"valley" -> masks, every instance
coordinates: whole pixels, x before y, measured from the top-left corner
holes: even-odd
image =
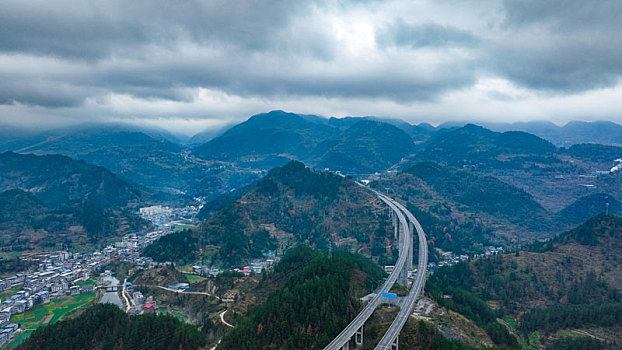
[[[401,257],[390,210],[370,189],[387,194],[419,221],[427,237],[421,247],[413,246],[414,265],[423,247],[428,249],[425,294],[410,312],[382,303],[371,311],[369,321],[360,326],[365,336],[364,348],[374,348],[399,314],[404,321],[398,330],[401,347],[434,349],[499,347],[547,349],[580,342],[615,348],[617,323],[605,327],[596,319],[585,327],[547,328],[537,323],[539,312],[590,312],[592,307],[616,309],[618,284],[616,216],[621,213],[620,173],[614,168],[622,153],[617,146],[579,144],[566,149],[526,132],[495,132],[475,125],[441,128],[368,118],[325,119],[321,117],[275,111],[254,116],[199,146],[184,146],[156,133],[118,127],[101,130],[91,126],[5,143],[0,177],[0,239],[4,240],[0,270],[5,279],[61,268],[40,265],[66,250],[71,258],[63,264],[96,263],[89,273],[118,278],[114,301],[130,316],[154,313],[172,316],[199,329],[206,346],[221,348],[323,348],[364,308],[364,301]],[[402,301],[418,273],[414,269],[402,285],[389,288]],[[88,303],[75,305],[63,325],[90,313]],[[13,282],[7,287],[26,298],[39,291]],[[31,318],[32,310],[11,315],[7,322]],[[17,338],[28,349],[29,328]],[[75,283],[49,300],[62,300]],[[294,304],[297,299],[327,301]],[[595,248],[603,237],[608,248]],[[615,227],[603,236],[598,228]],[[566,333],[580,334],[578,340],[567,338]],[[93,293],[93,302],[108,293]],[[97,287],[106,290],[101,279]]]

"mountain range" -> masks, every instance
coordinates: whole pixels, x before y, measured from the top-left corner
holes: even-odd
[[[63,156],[57,155],[36,156],[5,152],[0,155],[0,238],[3,247],[12,247],[16,249],[33,249],[45,247],[72,247],[83,250],[96,244],[100,244],[125,233],[146,228],[147,224],[134,213],[140,203],[148,202],[150,194],[138,188],[104,168],[92,165]]]
[[[394,251],[386,249],[392,232],[382,205],[373,194],[357,185],[353,180],[328,173],[313,171],[300,162],[293,161],[283,166],[273,169],[261,180],[257,182],[244,194],[222,205],[220,210],[210,213],[203,212],[199,214],[206,219],[200,228],[185,237],[165,236],[150,246],[145,253],[163,261],[180,261],[194,256],[194,260],[202,260],[208,257],[214,264],[234,265],[251,258],[257,258],[269,250],[280,252],[299,244],[305,244],[324,251],[331,245],[344,249],[368,253],[383,261],[389,261],[394,258]],[[186,249],[172,250],[170,246],[186,246]],[[171,244],[170,240],[176,240],[176,244]]]

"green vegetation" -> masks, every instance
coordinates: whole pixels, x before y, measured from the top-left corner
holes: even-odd
[[[329,245],[343,239],[353,246],[340,248],[355,250],[361,247],[369,247],[376,256],[393,253],[386,250],[391,234],[387,228],[389,221],[384,211],[374,210],[375,196],[348,179],[329,173],[314,172],[299,162],[291,162],[282,167],[273,169],[246,194],[211,215],[198,229],[182,237],[163,237],[146,249],[145,253],[159,260],[170,260],[180,263],[196,262],[204,264],[235,266],[254,258],[261,258],[266,251],[283,251],[297,244],[306,244],[320,250],[327,250]],[[217,247],[215,252],[207,247]],[[383,261],[391,259],[388,255]],[[357,241],[351,242],[352,237]]]
[[[13,287],[6,290],[2,292],[0,292],[0,300],[4,300],[3,301],[15,294],[21,290],[21,286],[19,285],[14,287]]]
[[[447,167],[443,167],[433,163],[424,162],[407,169],[406,172],[418,177],[440,194],[456,202],[467,206],[475,212],[481,212],[505,219],[512,223],[524,225],[531,230],[543,231],[550,228],[550,218],[545,209],[535,201],[531,195],[524,191],[490,176],[483,176],[476,173]]]
[[[483,226],[476,218],[458,221],[451,218],[440,218],[409,203],[407,207],[425,229],[427,238],[431,243],[429,261],[437,261],[436,252],[433,248],[437,247],[443,250],[452,252],[456,254],[473,253],[479,253],[483,252],[484,245],[489,245],[492,234],[492,229]],[[443,207],[439,205],[437,208]]]
[[[88,199],[103,208],[116,208],[125,207],[129,202],[141,200],[146,194],[135,188],[127,182],[104,168],[88,164],[83,161],[74,160],[68,157],[57,155],[49,155],[39,156],[32,154],[19,154],[11,152],[0,153],[0,176],[3,180],[1,190],[20,188],[25,190],[36,189],[37,197],[47,206],[54,208],[61,206],[70,201]]]
[[[272,278],[282,278],[288,276],[283,287],[270,295],[265,303],[250,310],[246,318],[223,338],[221,345],[222,349],[310,349],[324,347],[357,313],[360,306],[359,296],[371,290],[380,283],[385,274],[379,267],[363,257],[342,252],[336,252],[331,259],[307,247],[301,246],[291,250],[275,268],[275,274]]]
[[[547,308],[536,308],[529,311],[521,316],[519,329],[526,335],[536,330],[542,330],[549,333],[560,329],[595,326],[608,327],[622,324],[622,304],[596,304],[569,306],[558,305]]]
[[[328,168],[341,171],[346,174],[365,173],[371,173],[389,168],[414,151],[414,147],[412,139],[409,135],[395,126],[386,123],[368,120],[361,120],[344,131],[338,140],[326,143],[330,145],[327,150],[321,147],[315,151],[319,161],[315,163],[317,168]]]
[[[69,296],[53,300],[47,303],[34,306],[33,309],[24,313],[11,316],[11,322],[19,323],[22,329],[32,330],[48,324],[52,324],[62,319],[67,314],[90,304],[95,300],[95,293],[87,293],[73,296]]]
[[[47,156],[25,155],[9,152],[0,154],[0,178],[4,179],[0,187],[0,207],[0,244],[4,249],[21,250],[34,250],[63,248],[87,251],[125,233],[147,227],[148,223],[136,215],[128,206],[144,199],[147,195],[107,170],[62,156]]]
[[[610,214],[618,215],[622,215],[622,204],[610,195],[603,193],[597,193],[582,197],[577,200],[556,214],[556,220],[564,225],[578,225],[595,216],[604,213],[608,210]]]
[[[198,239],[193,235],[191,231],[187,230],[180,233],[173,233],[161,237],[155,242],[145,248],[144,255],[151,257],[156,261],[162,262],[169,261],[176,261],[185,264],[189,263],[193,261],[193,254],[195,254],[199,248],[198,245]]]
[[[198,329],[193,326],[184,323],[172,316],[160,316],[152,314],[130,317],[114,305],[98,304],[86,310],[82,314],[75,318],[59,322],[53,325],[39,328],[23,343],[15,348],[19,350],[55,350],[90,349],[94,348],[111,349],[137,349],[170,350],[182,349],[189,350],[198,349],[205,345],[205,339]]]
[[[528,251],[516,251],[440,268],[431,276],[426,284],[426,291],[432,295],[439,304],[462,314],[484,328],[495,342],[504,343],[507,333],[499,324],[489,322],[495,318],[509,316],[518,320],[513,326],[531,344],[554,346],[555,331],[588,327],[620,327],[622,320],[622,297],[620,293],[618,257],[622,249],[622,219],[611,215],[598,215],[576,228],[560,235],[551,241],[531,245]],[[589,341],[579,340],[561,340],[552,348],[589,348]],[[601,346],[605,348],[620,339],[606,337]],[[531,339],[540,334],[548,335],[536,341]],[[490,309],[489,304],[497,307],[494,311]],[[545,308],[540,305],[552,305]]]
[[[468,286],[473,283],[467,278],[470,276],[468,264],[463,262],[458,264],[453,267],[442,267],[435,272],[428,280],[426,284],[426,291],[442,306],[460,313],[481,327],[485,329],[495,344],[517,347],[518,343],[517,339],[509,333],[507,329],[496,321],[498,315],[490,308],[486,302],[471,292]]]
[[[24,260],[19,257],[12,258],[8,258],[0,257],[0,276],[23,271],[28,270],[28,268],[32,267],[37,265],[37,262]],[[5,299],[3,298],[0,297],[0,299]]]
[[[206,280],[206,278],[201,276],[190,274],[184,274],[188,280],[190,284],[201,282],[201,281]]]
[[[600,340],[594,338],[583,336],[578,337],[565,337],[557,340],[553,342],[553,343],[546,347],[546,350],[600,350],[607,349]]]
[[[400,348],[423,350],[478,350],[478,348],[467,345],[459,341],[451,340],[446,339],[435,327],[431,326],[425,322],[420,320],[409,320],[402,331],[399,338],[400,344]],[[491,350],[512,349],[504,346],[495,346],[491,347],[486,347],[487,350]]]
[[[27,340],[34,331],[35,330],[28,330],[24,331],[10,343],[6,346],[9,348],[13,348],[21,344]]]
[[[191,228],[191,226],[187,225],[178,225],[174,228],[173,232],[176,233],[177,233],[192,229]]]
[[[517,169],[530,166],[536,163],[544,164],[559,163],[558,159],[552,156],[557,148],[549,142],[534,135],[522,132],[513,132],[498,133],[473,124],[469,124],[461,128],[439,133],[426,144],[424,150],[417,155],[418,160],[426,160],[458,167],[472,167],[479,170],[502,169]]]
[[[319,117],[301,115],[279,111],[273,111],[253,116],[246,121],[233,127],[222,135],[196,148],[193,154],[204,159],[232,161],[246,167],[267,168],[284,165],[291,159],[298,159],[317,168],[328,168],[349,173],[370,173],[386,170],[414,151],[413,139],[403,130],[388,123],[361,118],[350,118],[346,120],[329,120]],[[418,128],[408,125],[407,130],[417,132]]]

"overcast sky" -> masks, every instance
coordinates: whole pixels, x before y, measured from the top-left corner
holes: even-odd
[[[622,1],[617,0],[423,1],[229,1],[156,0],[56,1],[4,0],[0,2],[0,123],[44,127],[92,121],[126,121],[189,133],[244,120],[251,115],[275,109],[328,116],[371,115],[437,124],[449,120],[517,121],[522,120],[610,120],[622,123]]]

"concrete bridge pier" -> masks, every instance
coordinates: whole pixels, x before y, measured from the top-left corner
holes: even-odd
[[[396,216],[395,212],[391,212],[392,219],[392,223],[394,228],[394,237],[397,241],[399,238],[399,224],[397,218],[397,214]]]
[[[391,350],[399,350],[399,336],[398,334],[392,343],[391,346]]]
[[[405,264],[403,268],[400,272],[398,279],[398,283],[403,286],[407,287],[408,285],[408,270],[406,267],[406,265]]]
[[[409,248],[409,253],[407,263],[407,270],[410,271],[413,269],[414,246],[414,241],[415,243],[414,236],[415,229],[413,223],[410,223],[409,225],[410,233],[413,234],[413,243]]]
[[[363,325],[356,331],[355,336],[355,348],[359,348],[363,346],[363,329],[364,325]]]

